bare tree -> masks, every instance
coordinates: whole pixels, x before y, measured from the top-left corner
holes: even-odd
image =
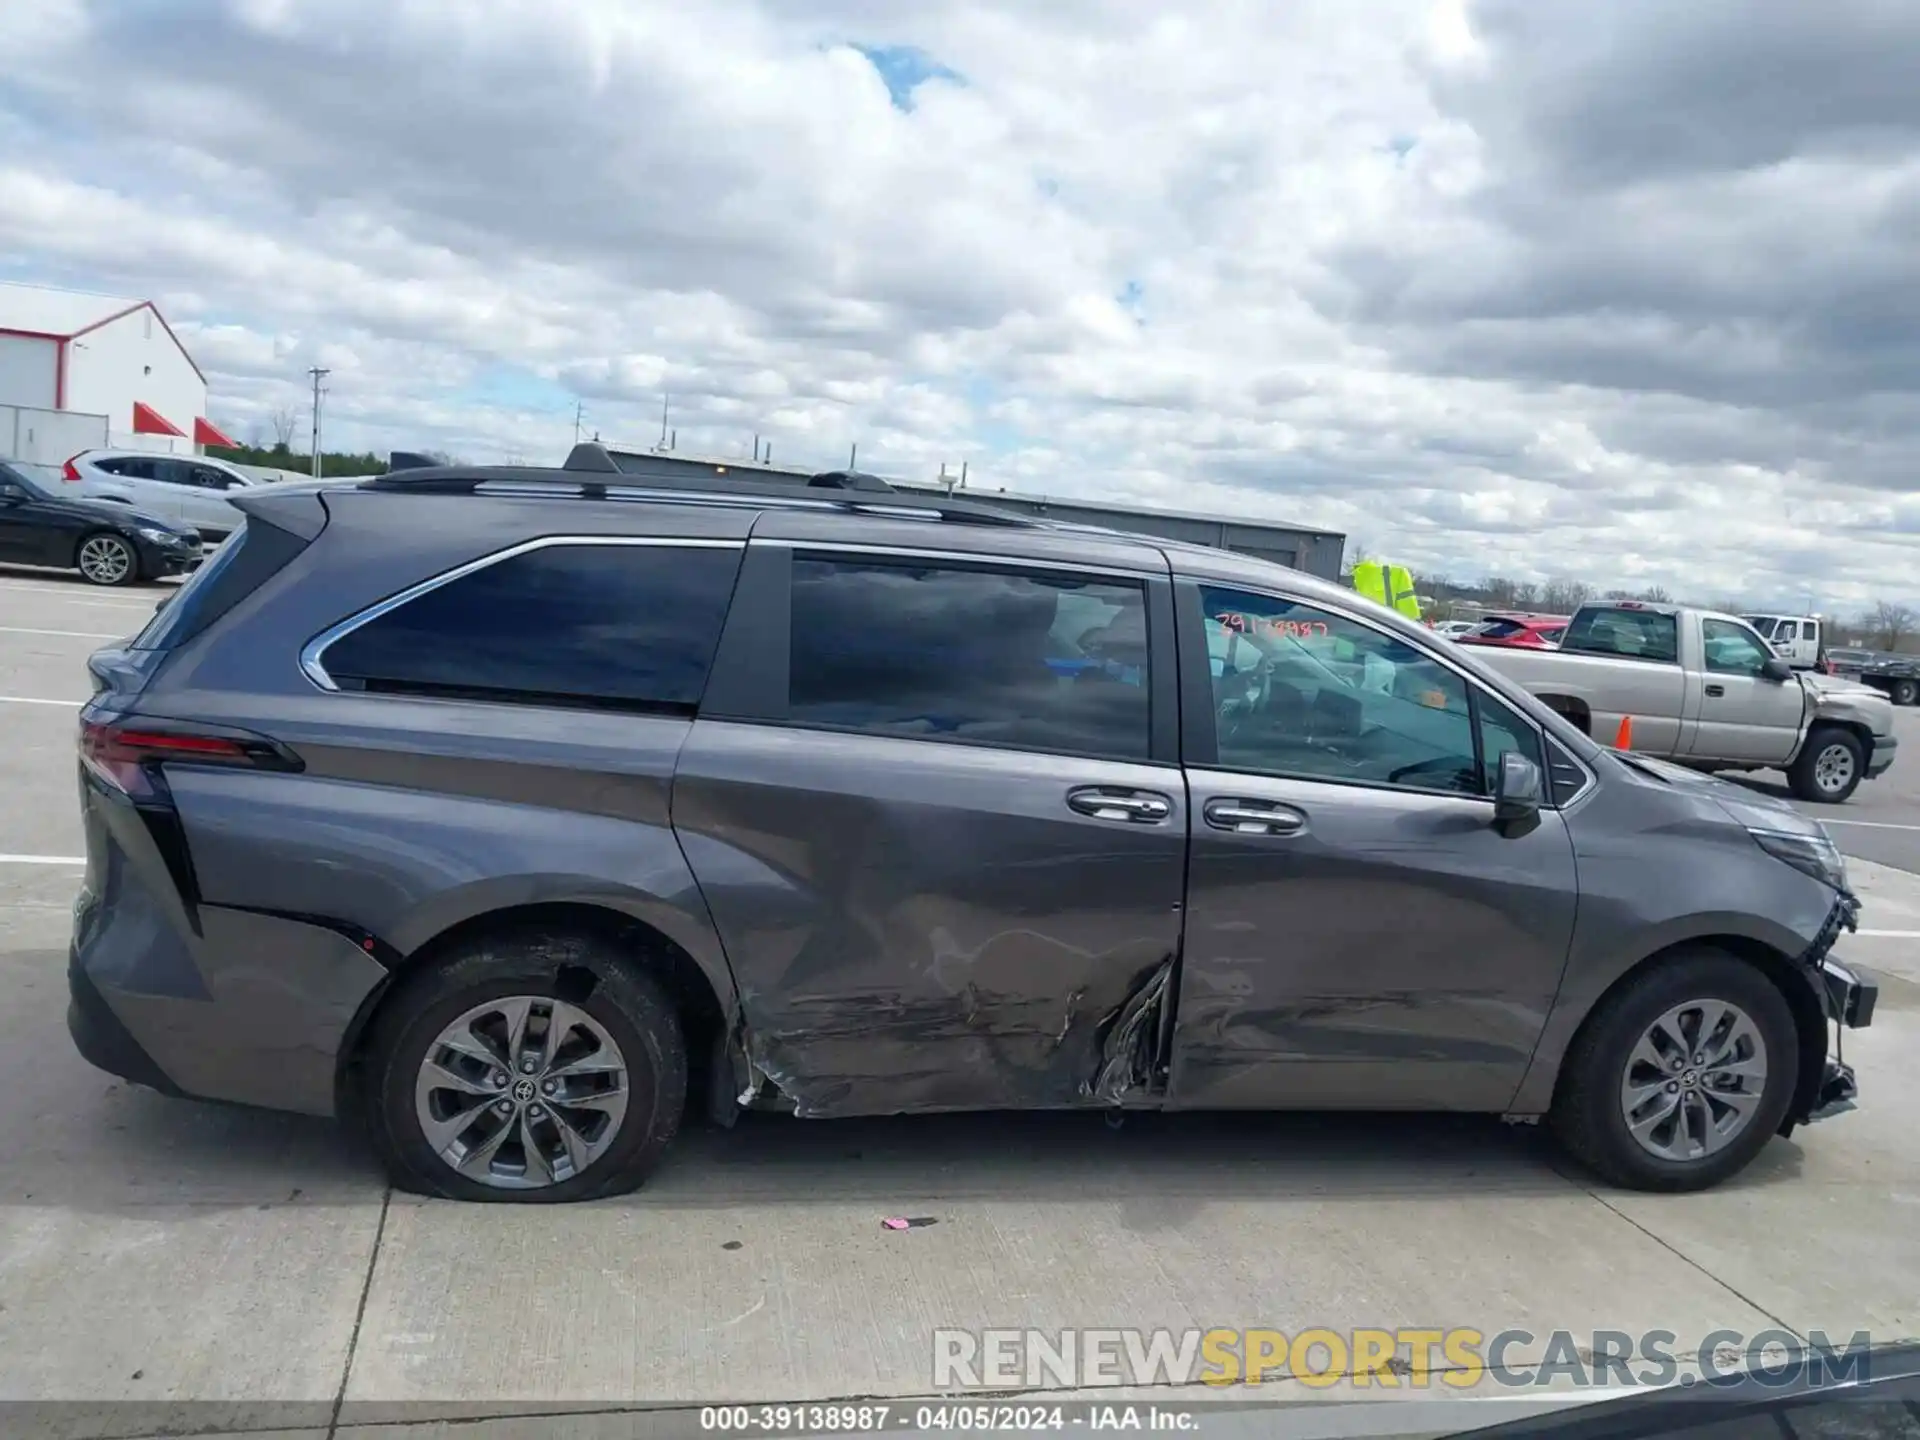
[[[284,453],[290,451],[292,441],[298,429],[299,415],[293,407],[283,406],[270,412],[269,419],[275,441],[274,450]]]
[[[1541,603],[1546,610],[1559,614],[1569,614],[1593,598],[1593,588],[1585,582],[1560,578],[1556,578],[1547,582],[1541,593]]]
[[[1539,588],[1532,580],[1514,583],[1511,603],[1516,609],[1531,610],[1538,602]]]
[[[1913,633],[1917,616],[1912,607],[1883,599],[1876,602],[1873,608],[1864,619],[1863,624],[1876,635],[1880,648],[1890,651],[1897,650],[1903,640]]]
[[[1651,585],[1640,592],[1638,598],[1648,603],[1665,604],[1672,604],[1672,594],[1663,587],[1658,585]]]

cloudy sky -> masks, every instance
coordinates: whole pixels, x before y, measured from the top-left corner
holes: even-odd
[[[157,298],[210,375],[212,417],[243,435],[271,435],[274,411],[305,408],[305,367],[330,366],[329,441],[551,463],[571,441],[576,400],[606,439],[652,444],[666,392],[681,451],[746,456],[757,431],[780,463],[845,463],[917,479],[967,462],[976,485],[1265,516],[1336,529],[1426,571],[1554,576],[1849,611],[1878,596],[1920,603],[1920,5],[1872,0],[696,0],[0,0],[0,276]]]

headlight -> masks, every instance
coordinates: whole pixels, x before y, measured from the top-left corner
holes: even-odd
[[[136,528],[136,533],[142,538],[151,543],[162,545],[170,545],[176,543],[178,537],[170,532],[153,527],[140,526]]]
[[[1844,858],[1826,834],[1813,836],[1750,828],[1749,833],[1764,850],[1797,869],[1838,891],[1847,892],[1849,888]]]

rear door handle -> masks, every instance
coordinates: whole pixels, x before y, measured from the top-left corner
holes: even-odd
[[[1305,829],[1306,818],[1300,811],[1262,801],[1220,798],[1207,802],[1202,810],[1207,823],[1214,828],[1238,833],[1292,835]]]
[[[1153,792],[1111,787],[1088,786],[1074,789],[1067,793],[1067,805],[1074,811],[1094,818],[1144,824],[1158,824],[1168,819],[1172,812],[1172,802],[1165,796]]]
[[[1705,696],[1719,698],[1725,696],[1725,688],[1723,684],[1711,683],[1705,686]]]

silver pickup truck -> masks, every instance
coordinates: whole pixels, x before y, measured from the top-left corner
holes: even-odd
[[[1739,617],[1667,605],[1621,602],[1584,606],[1571,618],[1558,650],[1482,648],[1478,656],[1515,680],[1603,744],[1615,742],[1622,719],[1631,718],[1631,749],[1706,770],[1783,770],[1796,797],[1835,804],[1848,798],[1863,779],[1881,775],[1894,761],[1893,709],[1886,696],[1855,682],[1794,671]]]

